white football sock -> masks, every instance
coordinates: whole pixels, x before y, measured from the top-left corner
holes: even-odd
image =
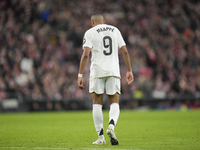
[[[109,123],[110,123],[112,119],[114,122],[114,126],[113,124],[109,124],[109,128],[113,130],[114,132],[114,128],[117,123],[119,116],[120,111],[119,106],[119,104],[117,103],[113,103],[110,105],[109,118]]]
[[[101,131],[103,128],[103,116],[102,109],[102,105],[98,104],[93,104],[93,119],[95,127],[95,128],[100,139],[104,140],[104,135],[99,135]]]

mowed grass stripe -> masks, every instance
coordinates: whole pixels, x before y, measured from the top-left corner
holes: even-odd
[[[71,148],[59,148],[61,147],[57,148],[53,148],[39,147],[28,148],[26,147],[0,147],[0,149],[41,149],[39,150],[44,149],[46,149],[55,150],[53,149],[58,150],[56,149],[60,150],[58,149],[65,149],[63,150],[67,149],[65,150],[69,149],[73,149]],[[77,148],[75,149],[79,149],[94,150],[111,150],[108,148],[104,149],[106,148]],[[145,150],[143,149],[114,149],[117,150]]]
[[[100,146],[90,144],[97,139],[92,118],[92,111],[75,111],[57,112],[23,113],[18,113],[0,114],[0,147],[23,147],[26,149],[33,149],[37,147],[48,149],[58,148],[81,149],[130,149],[134,150],[139,149],[149,149],[153,150],[168,149],[173,150],[200,149],[200,111],[189,111],[185,112],[177,111],[150,111],[146,112],[128,111],[122,110],[115,130],[117,136],[119,141],[119,146],[114,146],[110,145],[109,139],[106,134],[105,136],[107,144]],[[106,130],[108,123],[108,111],[104,111],[104,130]]]

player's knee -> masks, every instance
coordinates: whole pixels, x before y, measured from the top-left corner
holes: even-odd
[[[95,99],[93,99],[93,104],[98,104],[103,105],[103,100]]]
[[[113,103],[118,103],[119,105],[119,93],[116,92],[114,95],[108,95],[109,105],[111,105]]]
[[[92,93],[93,100],[93,104],[99,104],[103,105],[103,94],[100,94]]]

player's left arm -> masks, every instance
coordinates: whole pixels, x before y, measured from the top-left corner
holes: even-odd
[[[91,53],[91,48],[87,47],[84,47],[84,50],[82,55],[81,58],[79,70],[79,74],[83,74],[84,71],[89,59],[90,51]],[[83,89],[84,88],[83,83],[83,78],[82,77],[78,77],[78,82],[77,82],[80,89]]]

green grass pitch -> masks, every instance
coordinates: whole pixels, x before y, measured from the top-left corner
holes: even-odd
[[[97,136],[92,119],[92,111],[74,111],[52,112],[17,113],[0,114],[0,150],[40,150],[44,149],[57,150],[83,150],[108,150],[112,149],[119,150],[189,150],[200,150],[200,110],[186,111],[149,111],[145,112],[121,110],[120,116],[117,125],[115,129],[116,135],[119,141],[119,145],[115,146],[111,145],[107,136],[104,132],[106,140],[106,145],[92,145],[92,142],[96,140]],[[104,111],[104,131],[107,129],[108,123],[108,111]]]

